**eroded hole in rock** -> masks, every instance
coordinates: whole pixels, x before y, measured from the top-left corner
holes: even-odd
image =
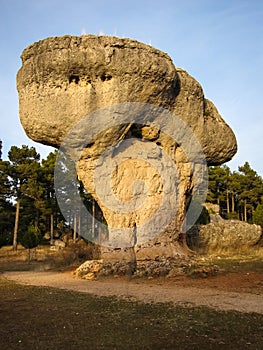
[[[112,79],[112,76],[108,74],[104,73],[101,75],[101,81],[104,81],[102,82],[107,81],[108,81]]]
[[[131,137],[133,137],[137,138],[142,139],[142,125],[138,124],[133,124],[130,130]]]
[[[93,146],[95,144],[94,140],[93,142],[88,143],[85,148],[89,148]]]
[[[80,79],[78,75],[70,75],[69,78],[69,83],[73,83],[78,84]]]

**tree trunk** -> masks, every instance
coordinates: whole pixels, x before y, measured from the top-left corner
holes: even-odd
[[[31,256],[30,258],[30,253],[31,249],[28,249],[28,264],[30,264]]]
[[[234,193],[232,190],[232,197],[231,195],[232,201],[232,207],[231,211],[234,212],[235,212],[235,202]]]
[[[36,208],[36,215],[34,225],[36,227],[40,226],[39,225],[39,217],[40,213],[39,209]]]
[[[50,244],[53,245],[54,243],[54,217],[53,212],[50,216]]]
[[[226,193],[226,195],[227,199],[226,197],[227,205],[227,214],[231,213],[230,212],[230,208],[229,197],[229,192],[227,188]]]
[[[243,213],[244,211],[242,206],[239,207],[239,212],[240,220],[243,221]]]
[[[18,227],[19,221],[20,205],[20,199],[17,199],[16,207],[15,222],[14,230],[13,243],[13,250],[16,251],[17,251],[17,241]]]
[[[247,222],[247,210],[246,199],[244,202],[244,221]]]
[[[73,238],[73,242],[76,243],[77,231],[77,215],[75,211],[74,216],[74,225]]]
[[[81,210],[79,210],[78,221],[78,234],[80,237],[81,227]]]
[[[37,260],[37,245],[34,249],[34,259]]]
[[[220,208],[220,201],[219,194],[220,196],[219,192],[219,189],[217,186],[217,203]]]

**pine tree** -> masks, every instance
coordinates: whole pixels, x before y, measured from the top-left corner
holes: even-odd
[[[217,166],[209,167],[208,172],[209,170],[209,184],[207,200],[212,203],[218,204],[222,215],[227,217],[230,211],[230,181],[231,173],[229,167],[224,165],[222,166]]]
[[[237,171],[231,172],[227,165],[210,167],[209,170],[209,189],[207,199],[208,202],[217,203],[220,207],[220,211],[224,218],[238,218],[244,221],[252,222],[253,213],[259,203],[261,203],[260,199],[263,194],[263,183],[262,179],[250,166],[247,161],[244,165],[239,167]]]
[[[49,218],[47,226],[48,226],[50,233],[50,243],[53,244],[54,232],[54,226],[57,226],[58,222],[63,221],[63,218],[60,212],[56,198],[55,194],[54,183],[54,173],[56,162],[57,155],[57,151],[49,153],[46,159],[42,160],[41,167],[41,177],[40,181],[43,189],[41,206],[42,212],[44,216]]]
[[[246,163],[238,168],[239,172],[239,180],[240,186],[239,201],[240,205],[243,209],[243,212],[241,216],[244,221],[251,221],[252,219],[253,213],[259,203],[261,198],[263,194],[263,183],[262,179],[250,166],[248,162],[244,162]]]
[[[18,230],[21,200],[26,196],[34,198],[38,192],[37,185],[37,181],[39,166],[39,162],[40,156],[36,151],[34,147],[28,148],[30,147],[24,145],[20,148],[15,146],[12,146],[8,154],[9,161],[5,161],[5,171],[8,176],[10,180],[11,185],[12,195],[16,202],[16,209],[14,230],[13,239],[13,249],[17,251],[17,246]]]
[[[8,176],[6,172],[6,166],[5,162],[0,159],[0,246],[12,243],[11,242],[11,238],[13,227],[12,223],[14,219],[14,207],[11,201],[11,184],[9,180]]]

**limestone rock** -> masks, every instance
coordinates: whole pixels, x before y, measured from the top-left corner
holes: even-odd
[[[22,66],[17,75],[17,85],[19,96],[19,111],[21,122],[28,136],[35,141],[59,148],[65,137],[85,116],[94,116],[93,124],[87,126],[92,129],[94,136],[85,146],[76,162],[78,176],[89,193],[95,198],[101,209],[109,227],[109,241],[113,248],[116,240],[117,245],[132,248],[132,260],[136,256],[153,258],[160,255],[173,256],[183,253],[177,241],[185,215],[187,204],[192,195],[195,184],[193,175],[202,165],[198,158],[191,162],[188,154],[180,142],[155,126],[155,109],[163,108],[173,115],[175,124],[179,120],[183,121],[200,144],[208,164],[220,164],[231,159],[237,149],[235,136],[229,126],[225,123],[213,104],[205,98],[201,85],[183,69],[176,68],[168,55],[150,46],[134,40],[103,36],[85,35],[80,37],[68,36],[49,38],[38,42],[26,48],[22,54]],[[111,125],[112,119],[126,116],[130,113],[140,114],[141,104],[151,105],[148,115],[146,110],[141,123],[130,122]],[[70,140],[73,151],[78,149],[85,138],[85,130],[82,124],[78,124],[79,129],[74,131],[74,137]],[[152,237],[146,233],[143,224],[153,215],[150,232],[161,226],[166,227],[166,231]],[[111,179],[110,188],[105,185],[96,187],[94,183],[99,168],[101,179]],[[118,210],[112,210],[111,206],[104,203],[112,194],[116,197],[115,202],[120,204]],[[171,207],[176,200],[179,204],[177,210],[168,227],[166,223],[171,211]],[[117,164],[116,157],[119,153],[125,158],[121,164]],[[166,113],[161,113],[161,124],[166,125]],[[121,243],[118,230],[127,232]],[[96,112],[102,110],[106,118],[97,118]],[[113,112],[107,120],[107,108],[112,106]],[[169,179],[168,184],[160,174],[163,168],[166,172],[165,179]],[[121,110],[114,110],[120,104],[125,107]],[[131,210],[123,210],[128,202]],[[133,143],[134,138],[140,139],[141,143]],[[178,128],[178,134],[183,134],[185,130]],[[106,158],[112,161],[106,166]],[[133,158],[129,153],[139,155]]]
[[[54,240],[54,245],[57,250],[60,250],[66,247],[66,243],[58,239]]]
[[[100,271],[103,265],[103,260],[87,260],[77,268],[74,272],[74,276],[77,277],[85,279],[92,279],[96,277],[96,276]]]
[[[38,142],[59,147],[63,138],[74,124],[93,111],[103,107],[123,102],[139,102],[150,103],[167,108],[184,120],[195,132],[204,149],[209,163],[214,164],[219,164],[232,158],[237,149],[235,137],[229,126],[225,123],[212,103],[205,99],[201,85],[185,71],[174,66],[172,61],[168,55],[150,46],[134,40],[103,36],[86,35],[80,37],[68,36],[49,38],[38,42],[26,48],[21,56],[23,64],[17,75],[17,86],[19,94],[19,104],[21,121],[29,137]]]
[[[260,226],[236,220],[223,220],[212,222],[206,225],[194,226],[188,233],[188,237],[189,245],[194,249],[204,253],[212,253],[234,251],[253,247],[259,242],[262,235],[262,230]]]
[[[66,36],[45,39],[26,48],[21,56],[23,64],[17,75],[17,85],[19,93],[20,109],[20,115],[21,121],[29,137],[39,142],[59,147],[63,138],[74,124],[93,111],[109,105],[128,101],[153,103],[167,108],[176,95],[176,85],[178,78],[171,59],[162,52],[136,41],[111,37],[99,37],[91,35],[78,37]]]

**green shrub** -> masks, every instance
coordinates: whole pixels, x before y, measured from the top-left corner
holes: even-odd
[[[28,228],[28,229],[25,234],[24,234],[20,240],[20,242],[24,248],[28,249],[28,262],[30,262],[30,250],[33,248],[37,247],[40,241],[39,229],[36,227],[32,225],[31,224]]]
[[[202,208],[201,213],[200,215],[196,222],[196,225],[205,225],[209,223],[210,223],[210,216],[208,211],[203,205]],[[201,207],[201,204],[200,205]]]

